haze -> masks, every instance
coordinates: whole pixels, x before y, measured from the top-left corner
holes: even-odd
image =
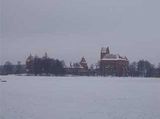
[[[84,56],[89,64],[95,63],[99,60],[100,56],[100,49],[105,46],[109,46],[112,53],[118,53],[127,56],[130,61],[136,61],[142,59],[146,59],[150,61],[155,64],[158,64],[160,61],[160,57],[159,53],[160,49],[160,14],[159,16],[160,6],[159,8],[160,1],[156,0],[1,0],[1,15],[0,20],[1,24],[1,28],[0,32],[1,38],[0,45],[1,43],[1,54],[0,59],[2,65],[7,59],[13,62],[20,61],[25,62],[26,57],[31,53],[35,55],[43,56],[46,51],[50,57],[57,58],[64,60],[67,62],[74,62],[79,61],[82,56]]]

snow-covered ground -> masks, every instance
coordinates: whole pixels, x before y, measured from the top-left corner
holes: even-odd
[[[7,82],[0,81],[0,119],[160,119],[160,79],[130,78],[120,78],[98,77],[43,77],[21,76],[0,76],[0,80],[6,80]]]

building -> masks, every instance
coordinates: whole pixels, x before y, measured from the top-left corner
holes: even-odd
[[[66,72],[67,74],[76,75],[88,75],[88,66],[86,61],[84,57],[82,57],[81,61],[78,63],[72,63],[74,64],[70,63],[70,67],[66,68]]]
[[[108,46],[107,48],[103,48],[101,49],[100,60],[100,75],[107,76],[127,76],[128,74],[128,68],[129,62],[127,58],[128,57],[123,57],[118,54],[111,54]]]

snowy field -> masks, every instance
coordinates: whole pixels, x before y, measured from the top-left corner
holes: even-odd
[[[15,76],[0,76],[0,119],[160,119],[160,79],[130,78],[121,78],[99,77],[49,77]],[[3,82],[5,80],[8,82]]]

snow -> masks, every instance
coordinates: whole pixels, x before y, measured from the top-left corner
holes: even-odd
[[[115,58],[117,59],[112,58],[108,59],[110,58],[106,59],[108,58],[104,58],[100,60],[107,61],[128,61],[125,59]]]
[[[110,54],[105,54],[103,58],[100,60],[106,60],[110,61],[108,60],[119,61],[117,60],[122,61],[128,61],[126,57],[123,57],[117,54],[118,55]]]
[[[19,76],[15,76],[0,76],[0,80],[5,80],[8,82],[0,82],[0,119],[160,119],[160,79],[152,78],[126,78],[104,77],[47,77]]]

